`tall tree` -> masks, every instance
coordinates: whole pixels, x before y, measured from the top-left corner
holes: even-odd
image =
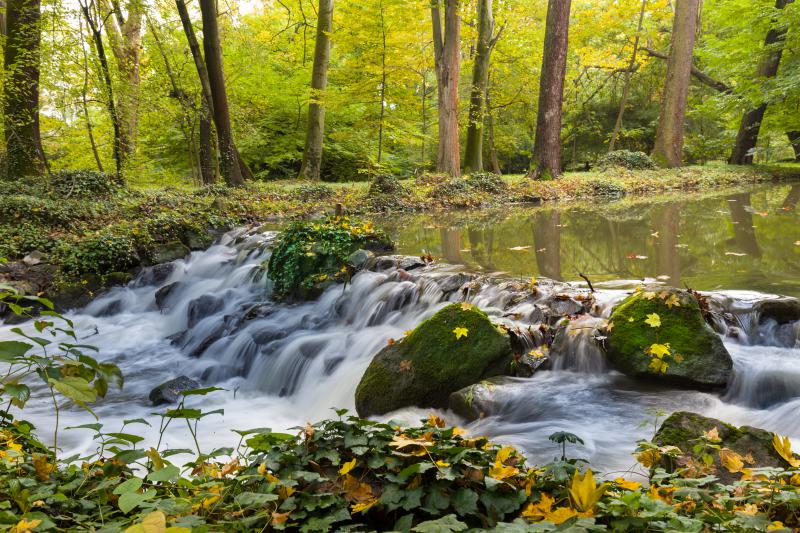
[[[754,152],[757,145],[761,125],[768,105],[765,101],[749,111],[743,116],[731,156],[729,160],[730,164],[753,164]],[[764,46],[764,55],[757,68],[756,77],[761,80],[772,78],[777,74],[783,52],[785,39],[787,31],[787,26],[783,24],[770,29],[766,36]],[[783,10],[786,5],[794,2],[794,0],[776,0],[775,10]]]
[[[636,33],[633,43],[633,47],[631,55],[625,75],[625,78],[619,111],[609,144],[609,152],[615,151],[617,140],[622,128],[625,113],[629,97],[631,80],[637,64],[637,59],[647,0],[642,0]]]
[[[223,178],[229,186],[242,186],[244,182],[243,174],[236,149],[233,141],[231,123],[227,97],[221,47],[217,19],[216,0],[200,0],[200,6],[203,25],[203,46],[213,109],[213,117],[217,133],[220,169]]]
[[[684,124],[690,79],[692,74],[692,65],[694,45],[698,26],[699,10],[699,0],[676,0],[671,39],[670,53],[667,62],[666,77],[653,154],[654,159],[660,164],[669,167],[677,167],[683,164]]]
[[[564,83],[566,71],[571,0],[549,0],[545,31],[544,54],[541,72],[539,100],[533,159],[531,166],[530,178],[546,177],[555,178],[561,174],[561,129]]]
[[[486,113],[489,72],[491,54],[503,30],[494,35],[493,0],[478,0],[478,33],[473,70],[467,136],[464,163],[465,171],[480,172],[484,170],[483,159],[484,122]]]
[[[104,27],[120,76],[120,82],[116,91],[116,110],[119,123],[119,140],[123,167],[125,161],[135,154],[138,134],[140,89],[140,64],[142,44],[142,27],[145,5],[142,0],[128,0],[123,8],[118,0],[99,0],[99,7],[103,13]]]
[[[39,0],[8,0],[6,7],[6,25],[7,33],[4,52],[4,64],[5,74],[3,86],[4,98],[4,130],[7,150],[5,175],[9,178],[40,174],[45,170],[46,165],[41,143],[39,121],[39,93],[41,26],[41,8]]]
[[[331,49],[331,40],[334,0],[319,0],[315,48],[311,84],[311,98],[308,113],[308,120],[304,153],[300,173],[301,178],[311,180],[320,180],[323,150],[325,112],[324,99],[326,90]]]
[[[438,112],[439,121],[438,128],[439,135],[438,144],[437,170],[455,177],[461,174],[458,117],[458,89],[460,74],[460,22],[459,10],[460,4],[459,0],[445,0],[444,32],[442,27],[441,12],[441,0],[434,0],[431,5],[435,67],[437,76]]]

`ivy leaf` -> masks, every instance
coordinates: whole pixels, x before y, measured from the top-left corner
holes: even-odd
[[[261,507],[270,502],[278,500],[278,495],[274,494],[270,494],[250,492],[243,492],[235,497],[235,501],[243,507]]]
[[[460,340],[463,337],[467,337],[469,332],[467,328],[463,327],[456,327],[453,331],[456,337],[456,340]]]
[[[419,524],[410,531],[417,533],[448,533],[452,532],[463,531],[468,528],[467,524],[462,522],[457,519],[456,515],[451,514],[436,520],[426,521]]]
[[[645,323],[649,325],[654,328],[657,328],[661,326],[661,320],[659,315],[655,313],[651,313],[653,314],[648,314]]]
[[[458,513],[459,516],[464,516],[476,513],[478,509],[477,507],[478,495],[472,490],[465,488],[459,488],[450,500],[454,510]]]

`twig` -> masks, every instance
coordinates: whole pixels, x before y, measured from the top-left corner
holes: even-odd
[[[579,273],[579,276],[584,279],[587,283],[591,292],[592,293],[596,292],[595,291],[591,282],[588,277],[581,273]]]

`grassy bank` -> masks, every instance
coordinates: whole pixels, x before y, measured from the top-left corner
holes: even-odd
[[[349,213],[364,214],[429,211],[438,209],[499,207],[511,204],[634,197],[691,191],[709,191],[768,182],[800,179],[800,167],[791,165],[779,167],[749,167],[711,166],[664,170],[628,170],[620,168],[584,173],[568,173],[556,181],[531,181],[522,176],[477,175],[455,180],[440,175],[424,175],[416,179],[399,181],[389,177],[373,181],[349,184],[311,184],[295,182],[254,183],[240,190],[217,186],[202,188],[157,188],[137,186],[135,180],[126,187],[116,186],[98,173],[62,173],[42,182],[19,181],[0,183],[0,257],[11,261],[0,268],[0,281],[8,282],[25,292],[63,292],[88,296],[109,284],[124,281],[136,268],[181,257],[191,250],[206,247],[220,231],[240,224],[311,217],[332,211],[338,203]],[[25,264],[18,261],[35,251],[37,257]]]

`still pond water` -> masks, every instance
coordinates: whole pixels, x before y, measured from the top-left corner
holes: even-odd
[[[400,254],[430,253],[451,263],[465,265],[469,270],[500,271],[516,276],[537,276],[563,281],[579,281],[582,273],[593,282],[658,278],[673,286],[688,286],[696,290],[741,289],[800,296],[800,185],[758,187],[749,192],[704,198],[682,198],[638,204],[627,200],[601,202],[597,205],[524,208],[516,208],[487,212],[469,212],[403,216],[380,224],[397,240]]]

